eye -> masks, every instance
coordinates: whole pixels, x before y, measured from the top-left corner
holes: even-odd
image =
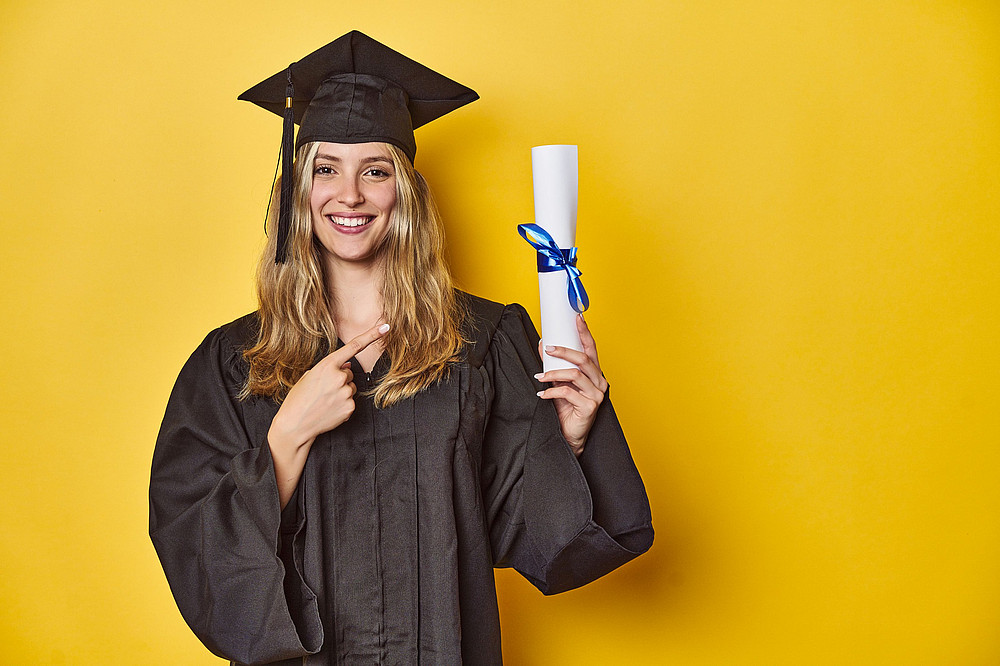
[[[334,173],[333,168],[328,165],[317,165],[314,169],[314,175],[329,175]]]
[[[384,169],[379,167],[371,167],[365,171],[365,175],[381,180],[391,177],[391,173]]]

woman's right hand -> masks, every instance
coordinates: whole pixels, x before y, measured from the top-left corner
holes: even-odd
[[[268,434],[268,442],[271,449],[282,509],[287,502],[297,484],[309,450],[316,437],[341,425],[353,414],[355,407],[354,396],[356,392],[349,360],[380,338],[389,328],[388,323],[374,326],[325,357],[303,375],[290,390],[272,421]]]

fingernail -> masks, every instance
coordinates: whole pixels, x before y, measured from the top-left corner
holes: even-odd
[[[546,345],[543,349],[547,352],[551,352],[555,350],[555,346],[550,345]]]
[[[381,335],[385,333],[390,329],[390,325],[386,323],[379,326],[378,331]]]
[[[537,373],[533,376],[536,380],[540,380],[543,377],[544,373]]]
[[[540,391],[536,393],[536,396],[541,397],[544,391]]]

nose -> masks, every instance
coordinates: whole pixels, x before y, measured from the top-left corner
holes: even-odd
[[[364,202],[364,197],[357,179],[351,178],[347,178],[342,181],[342,186],[339,192],[338,201],[344,205],[352,208],[357,206]]]

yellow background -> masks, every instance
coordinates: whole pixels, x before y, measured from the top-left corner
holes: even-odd
[[[529,147],[547,142],[580,144],[580,263],[594,303],[589,315],[636,460],[649,489],[658,536],[651,553],[585,589],[546,599],[509,571],[499,574],[505,653],[509,664],[934,664],[1000,664],[1000,279],[1000,8],[991,0],[686,2],[411,2],[297,3],[205,0],[155,3],[3,0],[0,10],[0,181],[3,354],[0,507],[0,662],[7,664],[216,664],[179,617],[146,535],[148,466],[159,420],[176,371],[207,331],[252,309],[251,274],[279,141],[279,119],[235,98],[245,88],[354,27],[477,89],[483,99],[418,132],[418,165],[434,186],[447,221],[452,262],[459,284],[476,293],[538,310],[532,254],[513,229],[532,215]]]

